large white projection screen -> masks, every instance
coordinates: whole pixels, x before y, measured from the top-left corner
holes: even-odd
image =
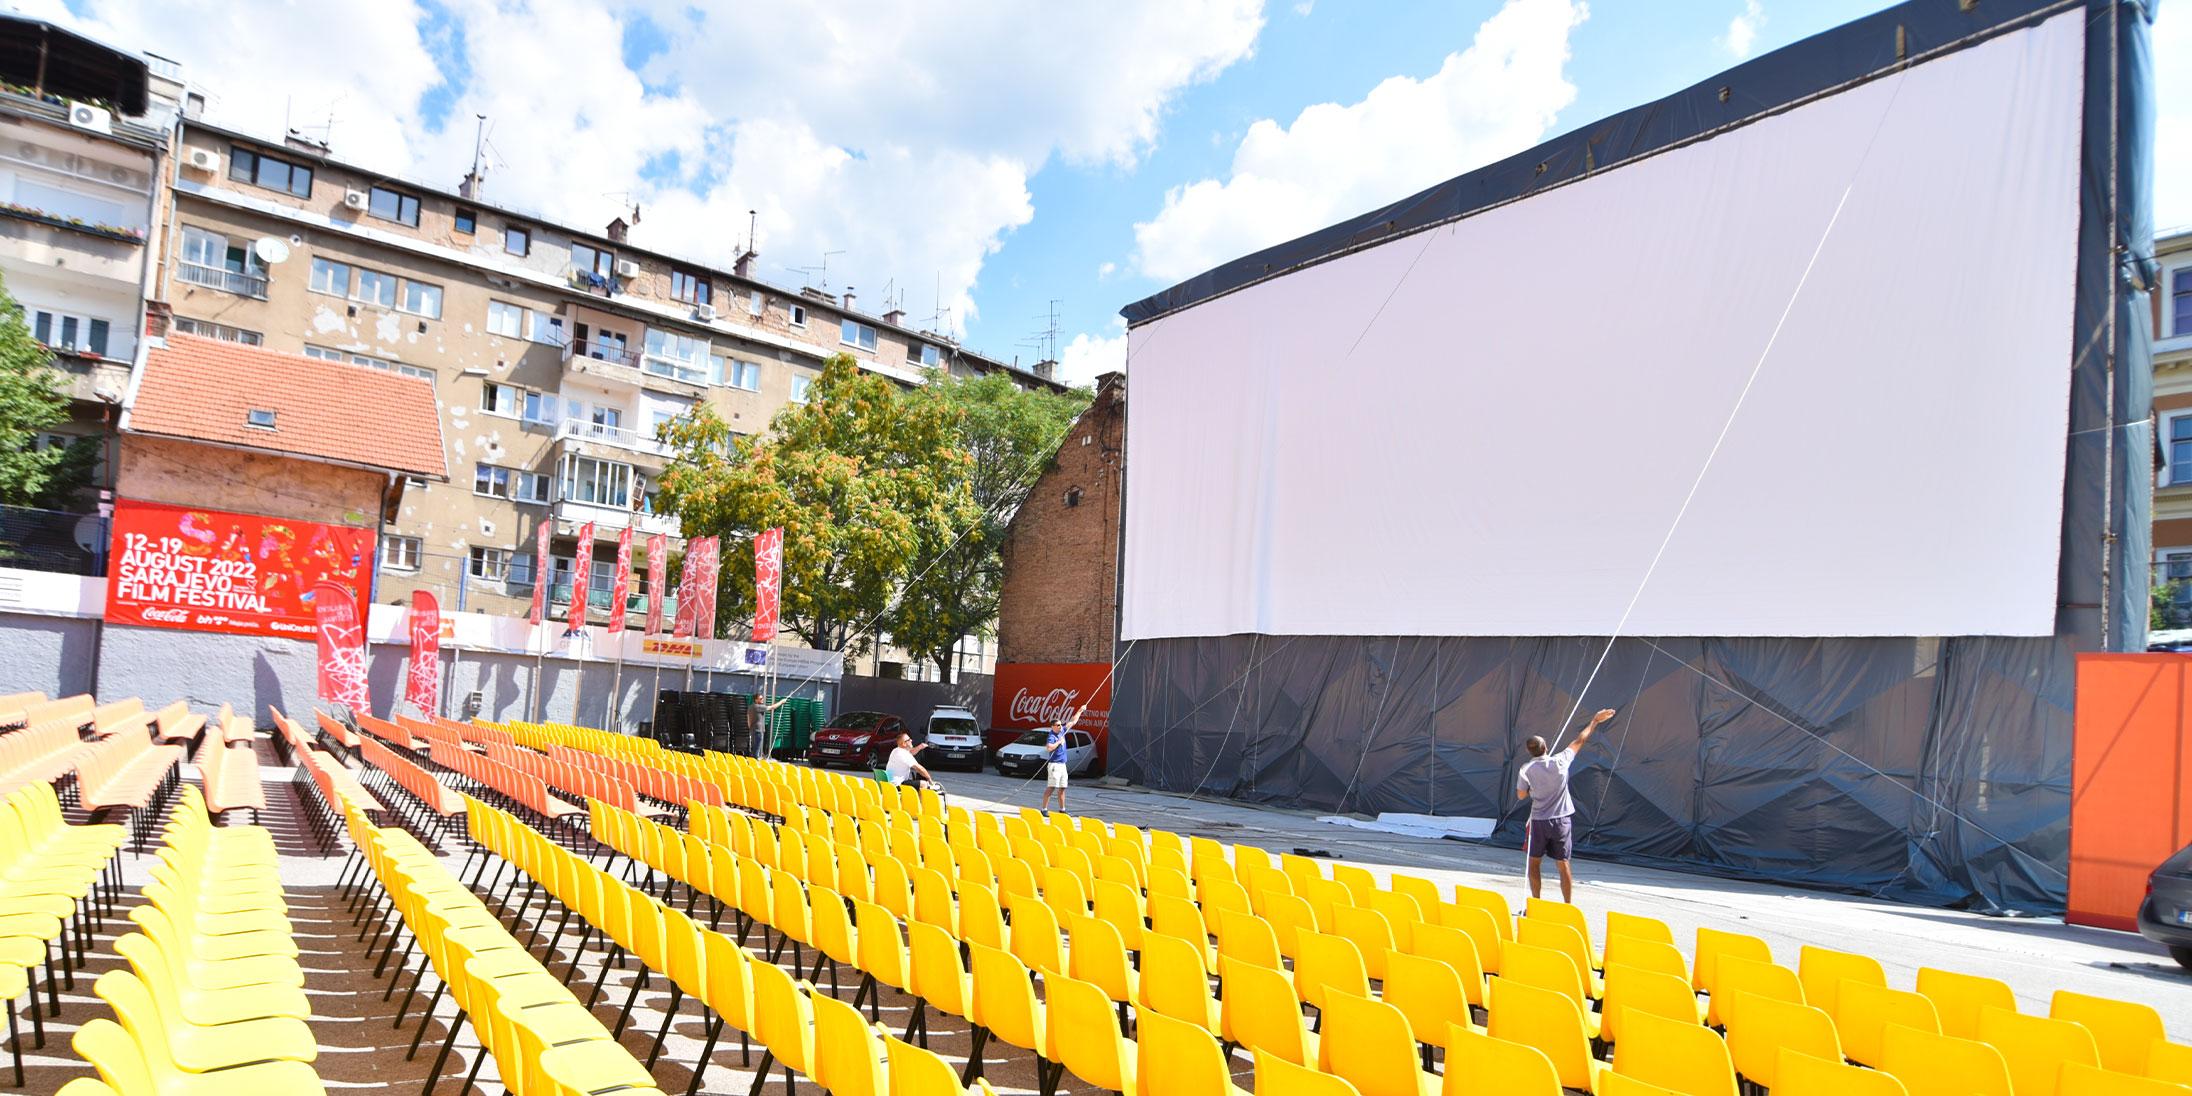
[[[1609,635],[1642,587],[1623,634],[1728,636],[2045,635],[2053,632],[2069,392],[2084,18],[2075,11],[1713,138],[1164,315],[1129,332],[1130,410],[1123,633],[1128,638],[1233,635]]]

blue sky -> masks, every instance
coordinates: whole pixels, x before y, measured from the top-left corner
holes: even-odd
[[[175,59],[208,95],[214,121],[270,136],[293,124],[330,139],[338,158],[450,188],[471,163],[476,115],[488,118],[488,199],[583,226],[644,210],[633,238],[649,247],[725,266],[747,241],[749,210],[758,210],[761,276],[797,287],[829,251],[828,289],[857,286],[862,307],[880,311],[886,296],[988,354],[1030,362],[1053,299],[1067,375],[1084,380],[1124,355],[1117,308],[1228,258],[1344,218],[1889,4],[1874,0],[920,0],[378,0],[373,18],[330,22],[323,6],[279,0],[11,0],[21,9]],[[2192,225],[2192,3],[2169,0],[2155,30],[2160,106],[2158,221]]]

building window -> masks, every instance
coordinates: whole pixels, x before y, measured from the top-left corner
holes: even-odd
[[[846,318],[841,321],[841,344],[855,346],[872,352],[878,347],[877,332],[874,327]]]
[[[403,283],[400,307],[401,311],[431,319],[441,319],[443,287],[429,283],[407,280]]]
[[[714,354],[711,358],[711,379],[714,383],[750,391],[758,391],[760,367],[758,363],[730,358]]]
[[[797,304],[791,304],[789,312],[789,324],[795,328],[804,328],[806,324],[806,311],[803,305]]]
[[[481,409],[487,413],[510,417],[518,417],[525,392],[514,386],[492,382],[484,382],[482,388]]]
[[[809,389],[812,383],[812,378],[802,375],[792,377],[789,400],[796,403],[807,403]]]
[[[548,502],[547,475],[482,463],[475,465],[475,494],[521,502]]]
[[[310,198],[313,173],[310,167],[263,154],[240,146],[231,146],[228,178],[304,198]]]
[[[604,281],[612,277],[614,269],[614,253],[581,243],[573,243],[571,250],[573,269],[582,273],[589,273]]]
[[[760,291],[756,290],[750,292],[748,299],[748,309],[750,316],[759,317],[763,315],[765,308],[765,295]]]
[[[1076,486],[1065,491],[1064,504],[1067,508],[1075,508],[1079,506],[1083,497],[1083,491]]]
[[[511,501],[544,504],[551,502],[551,479],[547,474],[524,471],[518,471],[512,483]]]
[[[2161,426],[2164,446],[2165,466],[2162,471],[2161,486],[2174,486],[2192,483],[2192,410],[2164,414]]]
[[[387,187],[373,186],[369,193],[368,213],[375,218],[392,221],[415,227],[419,225],[420,207],[419,200],[415,197]]]
[[[2165,622],[2170,628],[2182,628],[2192,621],[2192,548],[2158,549],[2155,559],[2155,578],[2168,589],[2170,604],[2170,619]]]
[[[487,324],[490,334],[511,338],[524,338],[531,310],[516,305],[490,299]]]
[[[431,384],[437,380],[437,374],[430,368],[316,345],[307,344],[303,349],[303,354],[309,357],[358,365],[424,380]]]
[[[522,257],[529,254],[530,242],[530,230],[516,225],[506,225],[504,235],[504,249],[506,253]]]
[[[672,298],[697,306],[712,304],[711,286],[706,276],[673,267],[671,279]]]
[[[455,231],[462,234],[471,235],[476,233],[477,221],[476,211],[466,207],[459,207],[455,210],[454,219],[454,225]]]
[[[633,469],[631,465],[572,455],[564,458],[559,499],[627,509],[631,504]]]
[[[180,333],[238,343],[244,345],[258,346],[263,344],[263,335],[259,332],[183,317],[175,317],[172,322],[173,329]]]
[[[354,299],[386,308],[394,308],[397,298],[398,280],[395,276],[382,272],[359,268],[357,272]]]
[[[556,424],[560,401],[555,395],[526,390],[523,395],[521,419],[530,424],[552,426]]]
[[[107,356],[109,325],[106,320],[39,310],[33,313],[33,335],[38,342],[53,350],[75,353],[87,353],[101,357]]]
[[[388,535],[381,542],[380,562],[384,568],[412,571],[416,571],[420,565],[422,550],[422,541],[420,537]]]
[[[468,565],[468,574],[473,578],[497,582],[511,580],[513,553],[510,549],[474,546],[469,550]]]
[[[348,265],[316,256],[312,261],[308,284],[311,291],[348,298],[353,280],[352,268]]]
[[[271,430],[276,428],[276,412],[269,409],[248,409],[247,414],[247,426]]]
[[[2170,272],[2169,295],[2170,331],[2171,337],[2192,337],[2192,266],[2184,266]]]
[[[932,368],[940,366],[941,362],[941,355],[938,347],[932,345],[922,344],[919,349],[918,359],[921,365]]]
[[[648,328],[644,339],[645,351],[643,366],[646,372],[696,384],[706,382],[707,344],[705,340],[657,328]]]
[[[226,292],[265,299],[267,284],[264,268],[254,251],[245,244],[231,245],[224,235],[185,225],[182,230],[183,247],[176,277],[183,282],[210,287]]]

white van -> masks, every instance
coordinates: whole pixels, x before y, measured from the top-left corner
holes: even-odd
[[[958,767],[977,772],[983,770],[985,747],[980,723],[972,711],[962,707],[938,707],[928,716],[926,746],[920,757],[925,766],[934,769]]]

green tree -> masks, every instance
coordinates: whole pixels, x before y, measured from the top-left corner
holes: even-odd
[[[955,422],[958,445],[967,455],[963,483],[974,505],[960,512],[958,521],[922,527],[917,569],[910,575],[888,623],[893,641],[914,655],[934,663],[943,681],[952,679],[951,652],[964,636],[984,633],[996,619],[1003,575],[1001,552],[1010,523],[1043,468],[1053,459],[1066,430],[1088,405],[1092,394],[1083,389],[1065,393],[1024,390],[1001,372],[963,378],[932,371],[925,386],[907,394],[907,400],[939,408]]]
[[[60,386],[60,375],[51,367],[52,354],[32,337],[21,307],[0,283],[0,504],[33,505],[46,501],[57,472],[72,449],[56,448],[37,450],[33,446],[37,433],[67,419],[67,398]]]
[[[717,612],[718,629],[729,632],[750,617],[754,584],[751,538],[762,529],[781,525],[785,531],[781,619],[785,627],[819,650],[855,650],[871,636],[869,625],[910,571],[924,528],[963,521],[972,504],[953,421],[945,407],[903,398],[892,381],[864,371],[847,355],[832,357],[802,403],[779,412],[766,438],[734,440],[728,426],[704,404],[661,429],[676,457],[658,481],[664,509],[679,515],[684,537],[721,536],[723,588],[743,610]]]

